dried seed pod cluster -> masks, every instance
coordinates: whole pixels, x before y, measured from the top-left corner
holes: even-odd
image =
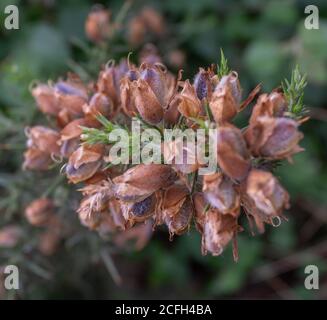
[[[298,128],[303,119],[291,116],[289,102],[281,90],[276,90],[269,94],[262,94],[256,99],[247,128],[237,128],[232,122],[236,115],[244,109],[256,98],[260,90],[258,85],[244,100],[238,74],[234,71],[217,72],[214,67],[200,68],[193,80],[188,79],[182,80],[181,71],[175,76],[157,59],[147,59],[143,56],[139,67],[123,59],[117,64],[110,62],[99,71],[98,79],[93,83],[83,83],[75,74],[53,84],[39,84],[33,88],[32,93],[40,111],[55,120],[56,128],[37,126],[25,130],[28,138],[24,169],[39,170],[49,169],[55,162],[64,161],[63,170],[70,184],[84,184],[80,190],[82,197],[78,211],[81,224],[100,233],[111,233],[118,244],[124,244],[127,238],[138,238],[138,248],[143,247],[153,230],[160,225],[166,225],[171,239],[186,232],[194,225],[202,237],[202,254],[220,255],[231,240],[234,245],[234,259],[238,257],[236,242],[236,235],[244,229],[239,224],[241,214],[247,215],[251,228],[254,223],[259,231],[263,233],[265,224],[277,225],[283,217],[283,211],[289,207],[289,195],[269,169],[269,163],[285,159],[291,161],[293,155],[303,150],[298,144],[303,137]],[[140,118],[144,126],[153,128],[161,133],[166,128],[172,128],[196,130],[200,127],[216,129],[216,156],[218,169],[213,173],[202,176],[197,175],[202,164],[148,163],[112,165],[109,151],[112,147],[108,134],[112,128],[130,127],[133,116]],[[51,218],[52,204],[45,199],[38,199],[27,208],[26,216],[32,225],[43,225]],[[89,38],[99,42],[103,37],[102,21],[107,21],[110,15],[97,11],[89,16],[86,27]],[[145,11],[132,23],[138,26],[134,31],[140,33],[145,26],[159,33],[164,32],[161,20],[150,11]],[[163,159],[175,157],[170,154],[164,153]],[[140,34],[131,35],[135,43]],[[189,150],[183,148],[183,157]]]

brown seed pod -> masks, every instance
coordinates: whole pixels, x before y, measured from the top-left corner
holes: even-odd
[[[50,155],[59,155],[60,153],[59,142],[60,136],[58,132],[52,129],[46,127],[40,126],[36,126],[25,130],[28,137],[27,144],[28,148],[38,149],[39,150]]]
[[[276,118],[265,116],[257,118],[255,123],[251,125],[247,132],[245,134],[245,138],[253,155],[264,157],[270,159],[282,159],[286,158],[291,162],[291,156],[304,150],[298,144],[303,137],[302,133],[298,131],[298,123],[293,119],[282,117]]]
[[[270,172],[254,169],[252,169],[244,185],[245,190],[242,194],[242,201],[246,210],[247,214],[253,217],[258,227],[259,231],[263,232],[263,222],[272,224],[274,223],[273,219],[276,217],[282,216],[282,210],[289,208],[289,196],[286,190],[280,185],[278,181]]]
[[[248,150],[245,142],[242,135],[241,131],[237,128],[231,125],[218,127],[217,140],[217,151],[218,163],[220,167],[227,176],[233,179],[241,181],[246,177],[250,169],[250,154]]]
[[[237,218],[231,215],[227,214],[221,214],[217,209],[211,209],[207,211],[204,218],[204,222],[202,238],[202,254],[206,255],[208,251],[214,256],[221,255],[225,248],[232,239],[235,239],[236,235],[241,229],[237,222]],[[238,258],[237,249],[238,248],[234,247],[234,259],[237,260]]]
[[[30,203],[25,210],[25,216],[30,224],[36,226],[44,226],[48,224],[54,214],[54,204],[52,200],[47,198],[39,198]]]
[[[114,114],[113,109],[114,109],[111,101],[109,97],[101,93],[98,92],[93,95],[88,103],[83,106],[83,111],[85,115],[85,118],[95,124],[92,126],[94,127],[98,126],[97,125],[96,117],[100,114],[109,119],[110,119],[113,114]]]
[[[81,202],[78,210],[79,216],[83,224],[93,228],[99,224],[101,217],[100,213],[105,211],[109,209],[109,204],[110,200],[113,196],[114,192],[112,183],[107,180],[101,180],[100,182],[93,184],[87,185],[78,191],[81,191],[84,197]]]
[[[120,201],[123,216],[126,222],[126,226],[128,227],[132,226],[137,222],[143,222],[147,220],[155,214],[157,203],[157,198],[155,194],[153,194],[140,201],[136,202],[130,202]]]
[[[33,148],[29,148],[24,153],[24,159],[23,166],[22,166],[24,170],[39,170],[41,171],[48,170],[53,161],[48,153],[43,152],[38,149]]]
[[[61,135],[60,142],[60,150],[61,156],[65,158],[69,158],[72,153],[79,147],[80,143],[80,137],[82,133],[82,127],[94,127],[90,121],[84,118],[79,118],[81,119],[77,119],[70,122],[61,130],[60,135]]]
[[[201,67],[199,71],[195,76],[193,86],[195,89],[196,94],[199,100],[201,101],[204,99],[209,100],[211,99],[212,91],[212,84],[211,79],[214,75],[213,71],[210,69],[206,70],[202,68]]]
[[[138,111],[137,110],[135,104],[135,97],[134,95],[132,81],[136,81],[139,77],[139,71],[133,68],[132,69],[128,71],[123,79],[121,80],[120,85],[120,91],[121,103],[122,109],[127,116],[132,117],[136,116]]]
[[[238,254],[236,236],[238,232],[242,231],[242,229],[238,224],[237,217],[229,214],[223,214],[218,211],[218,209],[211,207],[205,198],[203,193],[198,192],[194,194],[193,199],[195,210],[195,221],[197,229],[202,235],[202,254],[207,254],[208,250],[212,255],[216,256],[220,255],[229,242],[233,239],[233,252],[234,260],[238,261]]]
[[[93,146],[86,145],[82,145],[70,156],[67,164],[65,169],[67,177],[69,181],[75,184],[79,182],[84,181],[92,177],[98,170],[101,167],[104,148],[102,145],[91,145]]]
[[[92,41],[96,43],[99,43],[104,41],[105,40],[110,36],[111,32],[110,23],[111,13],[110,11],[103,8],[96,8],[96,9],[90,12],[86,20],[85,25],[85,31],[88,38]]]
[[[236,217],[240,215],[240,196],[238,191],[232,181],[221,173],[214,173],[216,174],[206,175],[203,178],[203,191],[206,198],[210,205],[216,208],[223,214],[229,214]]]
[[[87,89],[81,81],[77,76],[70,75],[66,81],[58,81],[54,86],[56,98],[57,98],[62,112],[60,117],[63,117],[63,109],[66,113],[70,120],[83,116],[83,106],[88,100],[88,94]]]
[[[261,94],[258,99],[253,109],[250,119],[250,126],[254,126],[258,118],[263,116],[276,117],[282,117],[287,110],[287,103],[283,94],[279,92],[273,92],[270,94]]]
[[[196,93],[195,89],[190,83],[187,79],[184,83],[183,88],[180,94],[179,95],[179,104],[178,109],[179,111],[184,117],[189,118],[196,118],[203,114],[203,110],[201,102],[198,97]]]
[[[38,107],[43,113],[54,116],[57,116],[60,111],[60,107],[59,102],[55,94],[55,92],[54,88],[48,85],[44,84],[39,84],[33,88],[31,92],[35,100]]]
[[[224,76],[216,87],[209,102],[210,108],[215,121],[220,124],[231,121],[236,115],[240,110],[241,90],[240,85],[238,80],[238,76],[236,72],[233,72],[227,76]]]
[[[163,109],[161,105],[156,96],[149,85],[146,81],[142,79],[138,79],[136,83],[133,83],[133,92],[135,96],[135,106],[138,111],[143,119],[147,122],[151,124],[157,124],[162,120],[163,116]]]
[[[102,93],[109,97],[113,104],[115,112],[119,109],[120,101],[120,81],[125,75],[128,71],[128,67],[127,63],[125,59],[122,59],[118,65],[115,65],[114,62],[109,62],[105,67],[100,73],[98,79],[96,87],[97,87],[97,91]]]
[[[155,164],[141,164],[135,166],[128,170],[122,175],[115,178],[113,180],[115,187],[115,196],[124,201],[133,202],[141,201],[153,193],[162,188],[165,188],[169,186],[176,180],[177,176],[173,169],[169,165]]]
[[[196,147],[194,142],[193,146],[189,146],[182,138],[177,138],[173,140],[162,143],[163,155],[166,163],[171,165],[177,172],[184,174],[188,174],[194,172],[198,169],[200,165],[197,161]]]
[[[170,239],[172,239],[174,234],[180,235],[189,229],[190,224],[193,214],[193,205],[190,198],[188,189],[183,185],[179,185],[175,184],[166,190],[164,193],[163,202],[162,200],[160,218],[158,216],[155,223],[162,223],[158,220],[163,220],[167,226],[170,234]]]

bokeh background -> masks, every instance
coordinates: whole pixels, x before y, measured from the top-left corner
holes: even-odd
[[[39,230],[28,225],[23,215],[25,205],[40,195],[43,190],[50,188],[52,196],[61,208],[59,213],[67,215],[66,224],[78,224],[78,219],[72,209],[71,192],[62,185],[58,172],[45,174],[25,172],[21,169],[25,144],[24,127],[40,121],[38,112],[29,91],[30,84],[35,80],[44,81],[55,79],[69,71],[95,73],[101,64],[112,58],[117,59],[131,51],[137,52],[142,46],[131,47],[126,40],[124,27],[114,43],[104,49],[94,48],[84,35],[84,21],[94,1],[87,0],[1,0],[0,7],[0,229],[13,223],[22,229],[22,240],[13,248],[0,248],[0,265],[17,264],[21,271],[21,289],[16,292],[5,292],[4,298],[30,299],[77,298],[85,299],[200,298],[237,299],[327,299],[327,293],[327,147],[327,1],[275,0],[244,0],[234,1],[195,0],[133,1],[123,20],[127,30],[128,21],[145,6],[150,6],[162,14],[165,20],[166,31],[164,36],[147,39],[156,45],[165,62],[176,72],[170,53],[175,50],[187,77],[195,73],[200,66],[208,66],[219,61],[222,47],[231,67],[238,72],[245,93],[261,81],[266,91],[276,88],[284,78],[289,78],[292,70],[297,63],[307,75],[308,85],[305,91],[305,103],[311,114],[311,120],[302,126],[305,137],[301,144],[307,150],[294,157],[294,164],[285,164],[277,170],[278,178],[291,194],[292,206],[287,213],[289,221],[276,228],[268,227],[265,234],[253,237],[246,231],[239,236],[240,261],[234,264],[230,248],[220,257],[201,256],[199,235],[193,232],[169,242],[166,230],[156,232],[147,246],[140,251],[117,249],[104,242],[96,234],[78,226],[75,234],[64,242],[55,254],[45,257],[34,250]],[[20,30],[4,30],[4,6],[15,3],[20,9]],[[304,286],[304,267],[309,264],[318,265],[320,272],[320,290],[306,290]],[[304,25],[304,7],[310,3],[319,7],[319,30],[305,30]],[[121,11],[123,1],[96,1],[111,9],[115,16]],[[103,260],[103,249],[111,252]],[[117,285],[117,277],[122,280]]]

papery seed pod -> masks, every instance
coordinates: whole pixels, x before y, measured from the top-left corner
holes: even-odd
[[[250,126],[244,135],[253,155],[273,159],[282,159],[286,158],[291,162],[291,156],[304,150],[298,144],[303,137],[302,133],[298,131],[298,123],[293,119],[281,117],[282,118],[276,118],[265,116],[256,119],[256,122]]]
[[[158,36],[162,36],[165,32],[165,24],[163,18],[158,11],[150,7],[145,7],[141,12],[140,16],[141,16],[147,28],[150,32],[152,32]]]
[[[126,60],[122,59],[116,67],[113,63],[108,63],[105,67],[105,69],[100,72],[99,77],[97,82],[97,86],[98,92],[104,93],[106,95],[110,98],[113,104],[115,110],[117,110],[120,103],[120,82],[128,70],[128,66]]]
[[[222,78],[219,83],[218,86],[220,85],[224,86],[225,84],[223,83],[227,82],[229,85],[231,89],[233,98],[238,106],[240,105],[242,97],[242,89],[239,80],[238,73],[235,71],[233,71],[227,76],[222,77]]]
[[[164,159],[166,164],[170,164],[176,171],[184,174],[188,174],[194,172],[199,169],[200,165],[197,161],[196,147],[195,143],[190,142],[190,146],[183,138],[177,138],[173,140],[162,143],[163,153]]]
[[[70,140],[75,138],[79,138],[82,133],[82,128],[80,127],[85,127],[88,125],[88,121],[84,118],[80,118],[72,121],[65,126],[61,131],[60,133],[61,139],[61,141],[65,141]]]
[[[219,83],[216,87],[209,102],[210,108],[215,121],[220,124],[231,121],[236,115],[240,111],[241,91],[240,85],[238,79],[237,73],[233,72],[227,76],[222,77]]]
[[[80,79],[75,77],[71,75],[66,81],[60,81],[56,83],[54,87],[56,96],[61,109],[65,109],[69,116],[71,120],[75,118],[83,115],[83,111],[82,106],[87,102],[88,98],[87,88],[83,85]]]
[[[52,129],[46,127],[40,126],[34,126],[36,127],[28,128],[26,131],[28,137],[27,144],[28,148],[32,148],[37,149],[45,153],[56,155],[60,154],[59,142],[60,136],[58,132]]]
[[[141,164],[135,166],[128,170],[123,174],[113,179],[115,187],[115,196],[124,201],[134,202],[142,200],[158,190],[169,186],[176,180],[177,176],[173,169],[169,165],[155,164]]]
[[[67,177],[69,181],[75,184],[79,182],[84,181],[90,178],[97,172],[100,167],[102,163],[102,159],[104,148],[102,145],[92,145],[94,146],[81,145],[69,158],[68,163],[65,170]]]
[[[206,70],[202,68],[201,67],[199,71],[195,76],[193,85],[198,98],[198,99],[202,101],[204,99],[209,99],[211,98],[212,90],[211,78],[213,75],[212,71],[210,69],[206,71]]]
[[[183,88],[180,94],[179,93],[180,102],[178,108],[179,111],[184,117],[189,118],[196,118],[203,114],[203,110],[201,102],[197,96],[197,95],[194,88],[187,79],[184,83]]]
[[[90,185],[86,187],[88,191],[84,191],[84,188],[80,189],[84,196],[81,201],[78,209],[77,210],[81,224],[87,227],[92,230],[96,229],[101,223],[102,216],[106,214],[109,198],[102,192],[97,193],[96,189],[97,185]]]
[[[254,169],[252,169],[246,181],[246,194],[253,202],[257,210],[252,210],[252,215],[258,215],[258,218],[265,222],[272,223],[272,218],[281,215],[283,210],[284,209],[289,207],[289,196],[286,190],[280,185],[278,181],[270,172]]]
[[[81,202],[78,210],[79,216],[83,224],[93,228],[99,224],[101,218],[99,213],[106,211],[109,207],[109,203],[110,199],[112,199],[114,194],[113,185],[110,181],[106,180],[102,180],[99,182],[94,184],[90,184],[80,189],[84,197]]]
[[[60,108],[58,100],[55,94],[55,92],[54,88],[48,85],[44,84],[39,84],[32,89],[32,94],[36,102],[38,107],[43,113],[48,114],[53,116],[57,116],[60,110]]]
[[[142,118],[147,122],[151,124],[157,124],[162,120],[163,116],[163,109],[161,105],[156,96],[146,81],[142,79],[137,79],[137,83],[133,83],[134,86],[133,91],[135,95],[135,105]]]
[[[218,127],[217,133],[217,151],[218,163],[220,167],[226,175],[232,179],[239,180],[243,180],[247,175],[251,165],[250,160],[250,155],[240,130],[232,125]]]
[[[91,230],[96,230],[100,225],[102,220],[102,216],[106,214],[107,214],[106,211],[101,212],[99,211],[92,211],[91,214],[88,210],[84,210],[84,205],[83,201],[86,201],[83,199],[77,212],[78,212],[79,219],[81,224]]]
[[[253,109],[249,122],[251,126],[255,125],[258,118],[263,116],[278,117],[282,117],[287,110],[287,103],[283,94],[278,92],[273,92],[269,94],[261,94],[258,99]]]
[[[163,116],[164,122],[165,124],[169,125],[173,125],[177,123],[179,119],[180,115],[178,108],[180,101],[178,96],[175,96],[170,103],[167,108],[164,112],[164,118]]]
[[[162,220],[164,221],[168,228],[171,240],[174,234],[179,235],[187,231],[190,225],[191,219],[193,215],[193,205],[190,198],[188,189],[182,185],[173,185],[165,191],[161,208],[161,212]]]
[[[48,170],[50,166],[53,162],[50,155],[49,154],[34,148],[30,148],[25,152],[24,153],[24,159],[23,166],[22,166],[24,170],[40,170],[38,171]]]
[[[47,198],[39,198],[30,203],[26,209],[25,210],[25,216],[30,224],[36,226],[43,226],[47,225],[54,214],[54,204],[52,200]]]
[[[80,137],[82,133],[82,127],[92,127],[91,122],[84,118],[79,118],[81,119],[77,119],[70,122],[61,130],[60,135],[61,135],[60,142],[60,153],[62,157],[67,158],[79,147],[80,143]]]
[[[100,114],[109,119],[110,119],[113,114],[114,109],[111,100],[110,102],[110,98],[103,94],[98,92],[93,95],[88,103],[83,106],[83,111],[87,120],[92,121],[92,119],[94,124],[93,127],[96,127],[97,125],[96,117]]]
[[[156,210],[157,203],[157,199],[155,194],[153,194],[140,201],[136,202],[130,202],[120,201],[120,203],[124,219],[125,219],[127,228],[128,227],[134,225],[134,223],[139,222],[143,222],[153,216]]]
[[[221,173],[214,173],[216,174],[206,175],[203,178],[203,191],[206,198],[210,205],[216,208],[223,214],[229,214],[233,216],[238,216],[240,212],[240,197],[238,191],[232,181]]]
[[[164,66],[159,64],[155,64],[152,66],[146,64],[142,64],[140,67],[140,79],[141,79],[145,80],[154,93],[158,100],[158,101],[163,108],[166,108],[167,103],[166,94],[166,77],[167,71]]]
[[[102,42],[107,38],[110,36],[110,23],[111,13],[110,11],[103,8],[97,8],[97,9],[90,12],[86,20],[85,25],[85,31],[88,38],[92,41],[96,43]]]
[[[205,214],[203,231],[202,238],[202,254],[206,255],[208,251],[214,256],[221,255],[225,248],[232,239],[235,239],[237,233],[241,230],[237,222],[237,218],[231,215],[227,214],[221,214],[217,209],[211,209]],[[238,257],[237,252],[237,248],[234,247],[234,260],[237,260]]]
[[[22,230],[19,226],[13,225],[8,225],[6,226],[1,228],[0,231],[0,247],[8,248],[12,248],[16,246],[21,239],[23,235],[23,231]]]
[[[136,116],[137,112],[138,112],[135,105],[135,98],[133,90],[134,86],[132,85],[132,81],[134,81],[138,79],[140,75],[139,76],[139,71],[133,68],[131,68],[122,79],[120,83],[120,94],[122,110],[130,117],[132,117]]]
[[[217,256],[221,254],[229,242],[233,239],[233,252],[234,260],[238,261],[238,253],[236,243],[236,236],[238,232],[242,231],[242,229],[238,224],[237,217],[229,214],[223,214],[218,211],[218,209],[211,207],[205,198],[203,193],[198,192],[193,195],[193,201],[195,208],[195,221],[197,229],[202,235],[202,254],[205,255],[209,251],[212,255]]]

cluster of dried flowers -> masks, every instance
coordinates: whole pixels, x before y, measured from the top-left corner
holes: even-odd
[[[257,98],[247,127],[240,129],[232,124],[234,117],[251,103],[259,93],[260,86],[256,87],[246,99],[242,101],[242,91],[237,73],[221,66],[218,71],[213,67],[206,69],[200,68],[193,80],[182,80],[182,72],[175,76],[150,53],[138,67],[123,59],[119,64],[110,63],[104,66],[95,82],[85,84],[75,75],[69,74],[66,80],[61,79],[53,84],[38,84],[31,91],[41,112],[54,120],[55,127],[35,126],[26,130],[28,139],[23,168],[33,170],[48,170],[55,162],[66,161],[63,169],[70,183],[83,185],[79,190],[83,197],[77,210],[81,223],[93,230],[114,235],[119,243],[123,243],[126,239],[137,238],[139,249],[145,244],[154,229],[160,225],[166,225],[171,237],[187,232],[193,223],[202,236],[202,253],[221,254],[230,241],[234,243],[233,258],[237,259],[236,235],[243,229],[239,224],[241,214],[245,214],[252,229],[253,221],[260,232],[264,232],[264,224],[278,225],[283,217],[283,210],[289,208],[289,195],[271,172],[274,162],[285,159],[291,160],[292,155],[302,150],[298,145],[303,136],[297,129],[303,119],[292,116],[289,102],[282,90],[278,89],[269,94],[262,94]],[[99,121],[99,115],[113,125],[129,126],[132,117],[140,117],[145,123],[160,130],[173,127],[197,129],[202,123],[207,127],[217,127],[217,150],[218,172],[209,175],[198,176],[199,165],[140,164],[128,167],[124,165],[108,166],[108,151],[111,145],[105,142],[106,132],[101,136],[104,121]],[[37,226],[46,225],[57,230],[65,223],[53,218],[53,206],[50,199],[38,199],[26,209],[26,217],[30,223]],[[97,41],[102,36],[94,21],[104,21],[110,17],[97,12],[89,16],[86,27],[89,35]],[[148,26],[147,14],[143,13],[140,19]],[[91,142],[92,133],[99,139]],[[84,128],[89,128],[86,138]],[[100,14],[100,19],[93,18]]]

